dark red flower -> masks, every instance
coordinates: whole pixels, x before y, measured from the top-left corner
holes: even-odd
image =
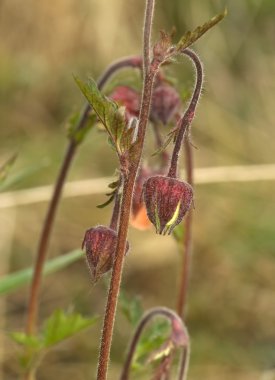
[[[126,115],[127,121],[129,121],[131,117],[138,117],[139,113],[140,103],[140,96],[138,92],[131,88],[127,86],[119,86],[114,89],[114,90],[109,96],[109,97],[120,105],[124,106],[126,109]]]
[[[147,211],[148,217],[155,227],[157,233],[165,235],[166,233],[170,234],[176,225],[180,223],[184,216],[190,208],[193,198],[193,188],[187,183],[174,178],[161,176],[152,176],[144,183],[144,198]]]

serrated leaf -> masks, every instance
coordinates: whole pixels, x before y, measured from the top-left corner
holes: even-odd
[[[152,354],[152,352],[156,351],[161,348],[165,341],[167,340],[170,329],[169,322],[161,320],[159,321],[155,321],[145,332],[139,342],[135,353],[134,362],[133,360],[134,367],[138,367],[147,360],[145,359]]]
[[[161,154],[168,146],[171,142],[171,141],[175,141],[176,136],[179,129],[178,128],[174,128],[167,136],[167,137],[166,141],[162,144],[162,146],[157,149],[152,155],[153,156],[155,156]]]
[[[104,208],[110,204],[114,199],[118,191],[120,184],[120,179],[118,179],[118,180],[111,183],[108,186],[112,191],[106,194],[109,197],[107,201],[101,204],[97,205],[97,208]]]
[[[29,335],[23,332],[12,332],[10,335],[11,338],[18,344],[27,348],[38,349],[42,347],[43,345],[41,338],[35,335]]]
[[[8,175],[10,170],[14,163],[17,157],[17,154],[13,154],[0,168],[0,184],[2,184],[4,182]]]
[[[44,346],[47,348],[57,344],[62,341],[68,338],[73,336],[82,330],[87,328],[93,325],[98,319],[97,317],[89,318],[84,317],[78,313],[66,313],[61,310],[56,310],[52,315],[45,323],[44,328],[42,333]]]
[[[197,27],[197,28],[192,31],[189,31],[186,33],[184,35],[181,39],[176,46],[176,51],[181,51],[185,49],[191,45],[210,29],[220,22],[226,15],[227,14],[227,10],[225,8],[224,12],[215,16],[208,21],[202,25]]]
[[[161,147],[160,147],[151,155],[154,156],[161,154],[168,146],[172,140],[173,140],[174,136],[171,132],[169,135],[168,133],[168,137]]]
[[[105,194],[109,196],[109,197],[106,202],[103,203],[96,206],[96,207],[101,209],[106,207],[107,206],[114,200],[116,191],[113,192],[109,194]]]
[[[169,322],[166,320],[161,320],[156,319],[153,324],[152,324],[146,328],[141,337],[136,348],[135,353],[132,364],[132,369],[137,370],[143,369],[146,362],[151,356],[152,352],[159,350],[168,338],[170,330],[171,330]],[[119,302],[119,306],[122,313],[126,318],[133,328],[135,327],[141,319],[144,312],[141,302],[139,297],[131,297],[122,291],[120,294]]]
[[[112,189],[117,189],[119,185],[120,181],[119,180],[115,180],[117,181],[114,181],[107,186]]]
[[[136,296],[132,297],[127,296],[122,290],[120,294],[119,303],[120,309],[122,313],[126,318],[131,325],[131,326],[135,327],[141,318],[143,314],[143,310],[144,311],[142,307],[140,298]]]
[[[96,83],[90,78],[87,83],[82,82],[79,78],[74,78],[79,87],[82,92],[94,110],[99,119],[104,126],[109,136],[111,144],[115,147],[119,156],[128,151],[130,148],[132,141],[130,141],[125,115],[125,107],[119,107],[117,103],[111,100],[102,94],[97,87]]]

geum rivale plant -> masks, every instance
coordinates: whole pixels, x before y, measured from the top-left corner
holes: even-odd
[[[118,179],[109,185],[111,190],[109,200],[100,207],[113,203],[112,215],[108,226],[101,225],[88,228],[85,233],[82,245],[86,253],[86,260],[94,284],[106,273],[111,271],[111,276],[103,325],[99,358],[97,370],[97,380],[105,380],[107,376],[113,332],[124,262],[130,245],[127,239],[129,223],[138,228],[145,229],[153,224],[157,233],[162,235],[174,233],[176,240],[183,240],[184,250],[181,281],[178,298],[177,313],[163,307],[155,308],[144,314],[137,326],[120,379],[128,380],[131,364],[138,349],[138,343],[144,328],[153,317],[160,315],[168,320],[170,327],[170,333],[156,352],[150,356],[151,361],[158,359],[154,379],[168,379],[174,352],[178,348],[182,348],[182,356],[178,378],[183,379],[187,373],[189,353],[189,337],[184,322],[192,237],[191,230],[193,195],[193,173],[191,135],[191,125],[194,118],[203,83],[203,67],[200,59],[190,46],[224,17],[225,13],[216,16],[206,23],[187,33],[176,43],[172,43],[172,35],[162,31],[159,40],[151,47],[151,32],[155,0],[146,0],[143,39],[143,56],[126,57],[110,65],[97,83],[90,78],[86,83],[75,76],[75,80],[88,102],[83,111],[72,118],[70,122],[68,148],[55,187],[43,227],[39,242],[31,287],[25,334],[14,334],[14,339],[25,347],[26,379],[33,379],[40,360],[46,349],[82,329],[91,325],[95,320],[83,319],[80,315],[66,317],[60,311],[55,313],[45,325],[42,335],[37,335],[36,331],[39,293],[48,245],[58,204],[69,168],[77,149],[86,136],[91,127],[100,123],[105,129],[109,143],[117,155],[118,163]],[[195,83],[191,98],[185,110],[176,87],[166,78],[166,70],[181,56],[187,57],[193,63],[195,70]],[[131,67],[140,70],[143,81],[141,92],[129,86],[121,85],[113,89],[107,96],[102,91],[105,85],[115,73],[126,67]],[[141,163],[147,130],[153,133],[156,143],[155,154],[159,159],[159,166],[152,168]],[[183,145],[185,150],[187,181],[183,181],[179,176],[179,157]],[[162,125],[171,129],[164,142],[162,136]],[[185,234],[175,228],[180,224],[185,216]],[[166,148],[172,144],[172,154],[167,153]],[[76,328],[70,329],[72,319]]]
[[[154,0],[148,0],[146,6],[144,29],[142,70],[143,80],[143,87],[141,95],[132,88],[124,86],[116,89],[108,99],[100,93],[94,81],[90,79],[86,84],[76,77],[77,83],[100,121],[104,125],[110,142],[116,152],[119,163],[119,177],[116,183],[111,184],[112,191],[111,198],[114,202],[110,226],[96,226],[86,231],[83,244],[86,250],[87,262],[94,280],[97,281],[100,276],[110,270],[112,271],[103,327],[97,377],[98,380],[106,379],[116,311],[124,260],[129,248],[127,233],[130,219],[134,223],[146,207],[146,213],[140,221],[141,225],[147,225],[147,217],[154,226],[158,234],[170,234],[182,220],[192,205],[193,197],[192,185],[178,178],[179,155],[184,140],[190,145],[190,127],[195,114],[203,83],[203,67],[198,55],[188,47],[207,30],[222,19],[224,15],[219,15],[191,33],[187,33],[177,44],[173,44],[169,33],[161,32],[160,40],[151,48],[151,30],[154,7]],[[194,64],[196,75],[194,90],[186,110],[181,115],[181,102],[177,91],[169,83],[161,66],[171,64],[179,55],[187,56]],[[140,165],[148,123],[155,134],[161,161],[158,171]],[[172,349],[178,346],[189,347],[188,335],[182,323],[176,323],[177,317],[171,312],[160,308],[152,311],[149,315],[163,314],[171,320],[172,331],[169,341],[172,345],[165,355],[170,358]],[[167,142],[163,144],[159,129],[161,124],[176,124],[169,134]],[[178,378],[183,378],[186,373],[188,350],[186,348]],[[174,145],[171,157],[163,151],[171,141]],[[169,371],[169,365],[162,365],[159,378]],[[127,363],[122,374],[123,379],[128,378]],[[148,318],[148,314],[141,322],[138,332],[142,330],[144,322]],[[174,338],[177,334],[185,338]],[[133,352],[134,343],[129,352]],[[182,315],[182,310],[177,311]],[[134,341],[138,340],[136,335]]]

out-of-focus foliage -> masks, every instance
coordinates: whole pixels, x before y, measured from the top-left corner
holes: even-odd
[[[33,268],[27,268],[7,275],[0,278],[0,294],[7,294],[16,290],[29,283],[30,283],[33,273]],[[83,255],[83,252],[80,250],[75,250],[59,257],[53,259],[46,262],[43,274],[46,275],[50,274],[65,268],[69,265],[80,259]]]
[[[21,346],[23,347],[23,352],[19,359],[22,367],[26,369],[30,367],[35,368],[40,362],[47,351],[56,345],[71,337],[72,337],[81,331],[90,327],[99,319],[95,317],[91,318],[87,318],[78,313],[65,313],[64,311],[57,309],[45,322],[41,333],[34,335],[29,335],[23,332],[15,332],[11,333],[12,339]]]
[[[125,55],[140,54],[144,2],[132,0],[56,0],[53,8],[51,1],[19,0],[1,0],[0,5],[0,144],[1,164],[16,151],[18,156],[5,183],[19,172],[41,164],[41,168],[31,176],[25,176],[12,185],[14,189],[53,183],[67,143],[65,127],[68,116],[82,107],[83,99],[75,85],[72,75],[97,77],[111,61]],[[275,318],[274,295],[275,256],[274,252],[275,196],[272,181],[195,186],[194,237],[194,252],[187,319],[192,345],[190,380],[222,380],[259,380],[274,367]],[[204,36],[195,47],[204,63],[205,77],[204,92],[193,127],[193,142],[199,149],[194,151],[196,167],[269,163],[274,162],[275,121],[274,110],[275,89],[274,84],[275,71],[274,34],[275,2],[271,0],[201,0],[156,0],[155,42],[160,29],[170,30],[176,26],[175,40],[227,7],[228,14],[224,21]],[[140,295],[145,308],[161,304],[174,308],[176,301],[180,259],[174,240],[167,237],[156,237],[153,231],[141,232],[130,230],[131,249],[126,260],[123,287],[131,294]],[[46,207],[45,203],[13,210],[0,210],[1,256],[0,267],[3,274],[31,266]],[[83,314],[103,313],[107,290],[100,284],[91,289],[86,266],[80,261],[62,272],[45,278],[41,299],[41,321],[55,308],[74,304]],[[50,247],[50,258],[80,246],[84,231],[91,225],[109,223],[109,209],[99,210],[95,206],[103,200],[101,196],[73,198],[62,201]],[[72,377],[76,380],[92,378],[95,371],[99,337],[95,330],[68,341],[65,348],[48,355],[42,363],[41,373],[45,379]],[[117,163],[103,133],[95,128],[82,143],[68,179],[76,179],[113,174]],[[3,330],[0,335],[0,346],[5,348],[1,377],[15,380],[14,347],[5,341],[4,331],[21,329],[28,291],[23,289],[1,300]],[[112,378],[118,377],[122,356],[132,332],[123,315],[117,319],[112,356]],[[187,59],[181,64],[172,65],[169,74],[175,78],[177,88],[185,99],[193,85],[193,72]],[[124,70],[113,80],[118,84],[130,83],[131,70]],[[154,149],[149,130],[146,151],[150,154]],[[164,129],[164,137],[170,130]]]

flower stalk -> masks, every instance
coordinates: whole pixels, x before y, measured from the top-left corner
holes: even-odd
[[[144,329],[150,321],[154,318],[158,316],[163,316],[170,322],[171,326],[171,334],[169,340],[171,341],[171,345],[175,348],[182,347],[182,355],[180,367],[178,380],[184,380],[188,369],[189,359],[189,348],[190,344],[188,332],[181,319],[176,313],[169,309],[164,307],[157,307],[148,311],[142,318],[137,327],[129,347],[123,369],[119,380],[129,380],[130,371],[132,362],[139,340]]]
[[[171,160],[170,167],[168,174],[169,177],[175,178],[177,175],[178,160],[183,140],[193,120],[201,92],[202,88],[203,78],[203,67],[201,62],[198,56],[193,50],[189,49],[184,49],[181,53],[186,55],[191,59],[194,64],[196,71],[196,82],[193,94],[190,102],[186,111],[183,116],[180,120],[174,148],[173,151]]]
[[[106,380],[112,339],[115,316],[122,274],[128,229],[131,209],[132,199],[136,176],[138,170],[143,149],[145,134],[149,116],[151,99],[152,95],[154,79],[159,66],[152,66],[150,59],[150,54],[151,48],[150,44],[153,13],[155,0],[147,0],[146,4],[145,15],[143,41],[143,87],[141,105],[139,117],[137,139],[134,148],[133,160],[129,164],[129,169],[128,173],[124,173],[121,209],[118,232],[118,238],[115,257],[110,284],[105,312],[98,365],[97,380]]]

